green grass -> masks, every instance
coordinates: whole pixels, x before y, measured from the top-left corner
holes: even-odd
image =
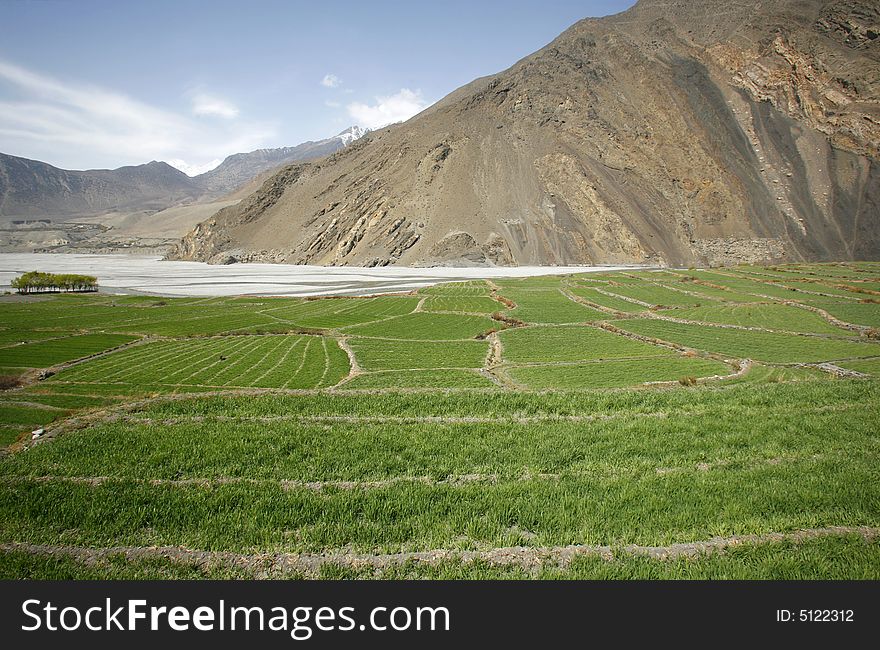
[[[10,425],[41,425],[52,421],[60,415],[64,415],[64,411],[52,409],[31,408],[6,404],[0,404],[0,422]]]
[[[880,303],[833,302],[823,301],[810,303],[825,310],[835,317],[845,322],[872,327],[880,327]]]
[[[10,367],[0,367],[0,375],[4,376],[19,377],[24,374],[30,369],[26,367]]]
[[[663,284],[685,290],[698,296],[704,296],[709,301],[715,300],[723,302],[744,303],[756,302],[762,299],[750,294],[734,291],[730,289],[721,288],[723,285],[713,286],[700,282],[694,282],[690,279],[694,277],[688,272],[673,272],[679,277],[667,279]]]
[[[750,305],[717,305],[669,310],[665,310],[661,313],[674,318],[712,323],[737,325],[784,331],[852,336],[852,332],[833,325],[817,314],[797,307],[779,304],[752,304]]]
[[[522,480],[494,483],[440,484],[400,483],[368,490],[336,490],[285,489],[269,484],[222,484],[209,489],[117,480],[95,486],[58,481],[25,481],[0,484],[0,513],[7,539],[26,539],[33,543],[66,543],[80,546],[109,545],[175,545],[213,550],[318,552],[343,547],[363,552],[389,552],[482,545],[507,546],[520,537],[512,529],[532,531],[534,544],[551,545],[612,543],[662,544],[707,539],[720,535],[836,525],[857,525],[876,520],[880,495],[875,456],[869,458],[813,459],[702,472],[609,476],[579,476],[552,481]]]
[[[424,303],[423,310],[429,312],[442,312],[446,311],[457,312],[489,314],[499,311],[504,311],[506,308],[503,304],[487,296],[468,296],[448,295],[430,296]]]
[[[0,330],[0,347],[12,346],[55,338],[70,336],[76,333],[72,331],[48,330],[32,330],[10,329]]]
[[[581,365],[549,366],[531,366],[508,369],[508,374],[518,383],[534,389],[563,388],[608,388],[630,386],[652,381],[672,381],[688,377],[700,377],[729,374],[734,371],[725,364],[713,360],[679,357],[661,357],[652,359],[618,360],[589,363]]]
[[[138,346],[62,372],[55,377],[55,381],[113,383],[140,385],[236,387],[311,388],[332,386],[349,373],[348,358],[335,341],[326,337],[269,335],[265,336],[240,336],[156,342]]]
[[[65,338],[38,342],[10,347],[0,348],[0,365],[5,366],[37,368],[47,367],[89,356],[120,345],[136,340],[136,337],[110,334],[86,334]]]
[[[76,395],[56,394],[35,390],[20,392],[7,396],[13,400],[23,400],[63,409],[71,409],[88,408],[102,406],[113,403],[112,399],[89,395]]]
[[[0,363],[8,375],[84,356],[145,333],[159,338],[78,363],[45,380],[0,392],[0,446],[44,424],[59,435],[0,458],[0,541],[82,547],[161,546],[249,553],[375,553],[438,549],[488,550],[506,546],[666,544],[730,536],[838,526],[880,526],[880,385],[876,379],[838,379],[814,367],[790,365],[827,360],[878,377],[880,345],[779,299],[820,306],[844,320],[873,327],[876,305],[845,286],[880,287],[880,265],[798,265],[713,271],[613,272],[496,281],[518,309],[505,310],[482,281],[443,284],[409,295],[343,299],[64,296],[0,303]],[[580,557],[564,568],[549,565],[531,570],[449,560],[432,567],[411,563],[378,571],[326,565],[321,577],[452,578],[878,578],[878,544],[840,535],[828,538],[735,547],[711,557],[665,561],[616,554],[614,560]],[[211,563],[199,567],[162,558],[129,560],[117,555],[90,562],[11,551],[0,554],[0,578],[253,578],[245,569]],[[625,330],[695,348],[716,357],[757,360],[744,376],[681,387],[679,379],[730,374],[732,367],[706,355],[690,356],[587,324],[608,319]],[[597,289],[669,306],[668,315],[696,321],[761,328],[776,332],[673,323],[636,316],[645,308]],[[536,325],[499,332],[500,349],[477,337],[504,325],[486,316],[496,310]],[[561,290],[633,317],[616,318],[568,299]],[[339,339],[344,336],[362,372],[347,381],[350,362]],[[829,289],[831,297],[789,290],[783,284],[811,291]],[[491,362],[497,382],[479,370]],[[77,418],[62,429],[56,422],[73,414]],[[661,380],[674,386],[641,386]]]
[[[488,351],[488,344],[483,341],[456,341],[444,342],[418,341],[405,341],[355,338],[349,342],[361,366],[367,371],[442,368],[481,368]]]
[[[841,362],[839,365],[844,368],[853,370],[874,376],[875,377],[880,378],[880,359],[873,359],[860,360]]]
[[[662,356],[672,354],[668,349],[635,340],[594,327],[553,327],[551,328],[517,328],[499,334],[504,348],[503,359],[511,363],[597,360],[627,357]]]
[[[615,325],[625,330],[698,349],[738,358],[749,358],[761,361],[785,363],[829,361],[857,357],[876,356],[880,350],[880,345],[866,343],[775,333],[683,324],[653,319],[634,319],[614,322]]]
[[[609,290],[601,286],[602,291],[598,291],[596,287],[589,287],[577,286],[569,288],[573,294],[599,305],[625,313],[636,313],[644,311],[646,307],[642,306],[602,292]]]
[[[415,313],[374,323],[345,328],[346,333],[354,336],[375,337],[393,339],[424,340],[452,340],[471,339],[492,328],[499,328],[504,326],[486,317],[470,315]]]
[[[557,276],[540,277],[511,280],[499,280],[500,295],[516,303],[516,307],[510,311],[508,315],[527,323],[550,324],[560,324],[581,323],[606,317],[604,313],[570,299],[563,294],[561,290],[569,288],[569,282]]]
[[[474,280],[474,281],[442,283],[428,287],[419,290],[419,294],[433,296],[449,296],[470,297],[485,296],[489,294],[490,288],[488,284],[482,280]]]
[[[776,284],[762,282],[758,279],[748,277],[731,270],[722,272],[693,270],[687,270],[684,274],[715,285],[721,286],[743,295],[751,295],[758,299],[762,296],[769,296],[783,300],[799,300],[807,297],[807,295]]]
[[[278,308],[265,312],[275,317],[303,327],[324,328],[337,328],[380,320],[409,313],[413,311],[418,303],[419,298],[408,296],[384,296],[373,298],[332,298],[302,301],[288,307]]]
[[[27,433],[27,428],[19,425],[0,425],[0,445],[7,446],[11,445],[18,440],[21,435]]]
[[[430,370],[416,370],[373,372],[360,375],[345,383],[341,388],[350,389],[420,388],[489,388],[495,386],[490,380],[475,371],[463,370],[445,370],[434,369]]]
[[[838,538],[810,539],[798,543],[780,542],[761,545],[742,544],[711,555],[665,560],[635,557],[619,552],[611,561],[596,557],[576,557],[565,567],[547,567],[530,571],[515,567],[494,566],[484,562],[465,563],[453,560],[429,566],[413,562],[379,571],[336,566],[326,566],[321,576],[330,579],[350,579],[379,578],[389,580],[439,579],[454,580],[521,580],[525,579],[640,580],[880,580],[880,544],[855,536],[845,536]]]
[[[635,285],[613,285],[606,288],[607,291],[616,295],[631,298],[653,306],[697,306],[713,301],[707,297],[696,297],[667,287],[659,284],[646,284]]]
[[[811,458],[814,454],[843,453],[858,447],[860,460],[872,458],[880,444],[876,424],[880,411],[876,382],[853,380],[826,383],[743,385],[723,389],[704,386],[682,390],[572,392],[512,395],[491,391],[480,394],[403,394],[328,396],[258,396],[176,400],[145,407],[135,415],[146,421],[97,424],[3,461],[0,475],[112,476],[129,479],[238,477],[252,479],[375,480],[406,476],[444,476],[488,472],[504,479],[518,479],[525,472],[640,476],[668,466],[692,471],[698,462],[724,462],[746,467],[750,462],[779,457]],[[368,421],[382,416],[412,421]],[[541,417],[540,422],[517,421],[529,417]],[[587,419],[568,422],[571,415]],[[452,416],[456,421],[437,421]]]
[[[727,385],[742,383],[771,383],[817,381],[825,381],[829,380],[829,374],[817,368],[812,368],[785,366],[769,366],[758,363],[753,363],[745,375],[725,380],[722,384]]]

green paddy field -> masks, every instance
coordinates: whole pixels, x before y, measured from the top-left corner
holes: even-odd
[[[880,579],[880,263],[846,263],[602,273],[443,284],[407,294],[357,298],[165,298],[99,295],[0,296],[0,578],[92,579],[97,578],[659,578]]]

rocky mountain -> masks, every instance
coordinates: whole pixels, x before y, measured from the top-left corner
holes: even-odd
[[[547,46],[501,73],[469,83],[402,125],[381,129],[321,161],[284,167],[247,198],[197,225],[172,252],[172,258],[216,261],[234,260],[338,265],[435,264],[538,264],[648,262],[682,265],[774,260],[880,259],[880,14],[876,0],[644,0],[618,16],[580,21]]]
[[[4,220],[49,218],[101,213],[109,210],[148,209],[158,210],[174,203],[192,200],[204,192],[198,182],[166,163],[154,161],[143,165],[122,167],[114,170],[73,171],[60,169],[46,163],[0,153],[0,215]]]
[[[347,146],[369,132],[358,126],[353,126],[332,137],[317,141],[308,141],[296,146],[270,149],[260,149],[247,153],[240,153],[229,156],[216,168],[195,177],[194,180],[208,191],[217,195],[231,192],[263,172],[285,164],[300,161],[316,159],[333,153]]]
[[[366,132],[356,125],[328,139],[306,142],[294,147],[258,150],[229,156],[215,169],[192,178],[164,162],[153,161],[147,164],[108,170],[73,171],[60,169],[46,163],[0,153],[0,220],[49,219],[55,221],[73,217],[158,211],[177,205],[210,202],[227,195],[269,170],[296,161],[313,160],[340,150]]]

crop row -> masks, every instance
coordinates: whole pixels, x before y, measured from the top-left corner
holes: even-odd
[[[348,373],[348,359],[335,340],[322,337],[273,335],[208,338],[178,341],[162,341],[143,345],[72,368],[58,375],[55,381],[72,382],[120,383],[139,385],[148,384],[245,387],[314,388],[334,385]]]

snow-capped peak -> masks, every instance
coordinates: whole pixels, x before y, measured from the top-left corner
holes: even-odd
[[[342,141],[344,146],[348,146],[371,131],[369,129],[355,125],[343,131],[336,136],[335,137]]]

